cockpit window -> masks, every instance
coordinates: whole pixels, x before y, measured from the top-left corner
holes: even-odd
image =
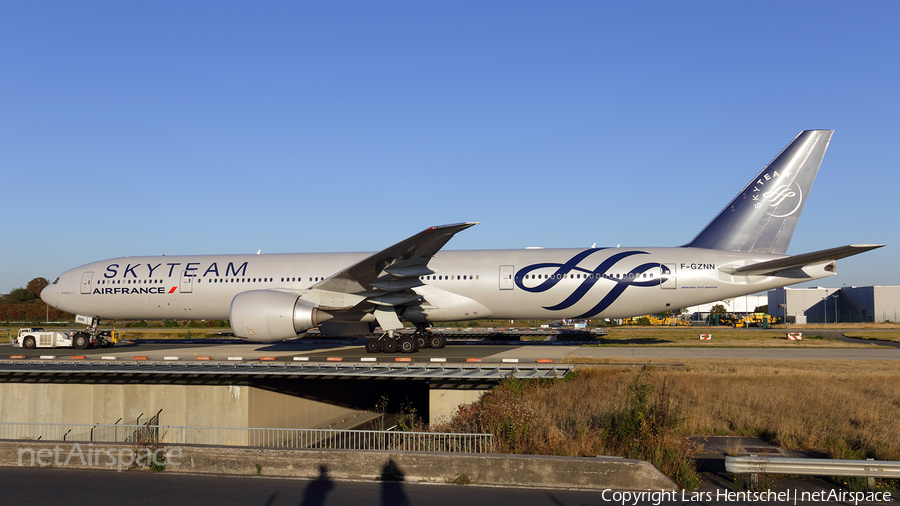
[[[55,285],[59,281],[59,277],[57,277],[51,284]]]

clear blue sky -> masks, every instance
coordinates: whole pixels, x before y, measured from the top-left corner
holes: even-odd
[[[470,221],[484,222],[452,239],[447,249],[615,246],[675,246],[687,242],[802,129],[827,128],[836,131],[788,253],[796,254],[852,243],[887,243],[889,247],[839,262],[839,276],[819,281],[819,285],[900,285],[896,262],[900,235],[897,205],[900,128],[900,2],[265,2],[37,2],[0,3],[0,169],[3,203],[0,293],[94,260],[126,255],[379,250],[432,225]]]

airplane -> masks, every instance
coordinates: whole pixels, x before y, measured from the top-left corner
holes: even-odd
[[[168,256],[115,258],[89,264],[64,272],[42,291],[41,297],[47,304],[78,316],[93,336],[100,320],[118,319],[191,320],[229,320],[235,336],[249,341],[268,342],[296,339],[316,327],[325,336],[372,335],[378,325],[382,331],[365,343],[368,352],[415,352],[421,347],[443,348],[445,339],[428,331],[432,323],[484,319],[549,319],[620,318],[664,312],[836,275],[836,260],[884,246],[880,244],[854,244],[788,257],[787,249],[834,130],[802,130],[693,240],[679,247],[635,247],[442,251],[443,246],[456,234],[478,223],[473,222],[431,227],[377,253],[342,253]],[[416,326],[413,334],[398,334],[405,321]]]

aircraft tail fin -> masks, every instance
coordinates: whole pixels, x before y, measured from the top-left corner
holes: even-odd
[[[808,130],[802,132],[789,144],[685,247],[693,247],[734,251],[785,254],[834,130]]]

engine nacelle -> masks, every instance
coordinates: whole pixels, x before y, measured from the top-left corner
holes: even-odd
[[[277,341],[296,338],[298,334],[316,327],[321,323],[332,318],[328,313],[318,310],[314,304],[300,299],[298,294],[273,290],[255,290],[240,293],[233,298],[230,309],[230,322],[235,336],[254,341]]]

